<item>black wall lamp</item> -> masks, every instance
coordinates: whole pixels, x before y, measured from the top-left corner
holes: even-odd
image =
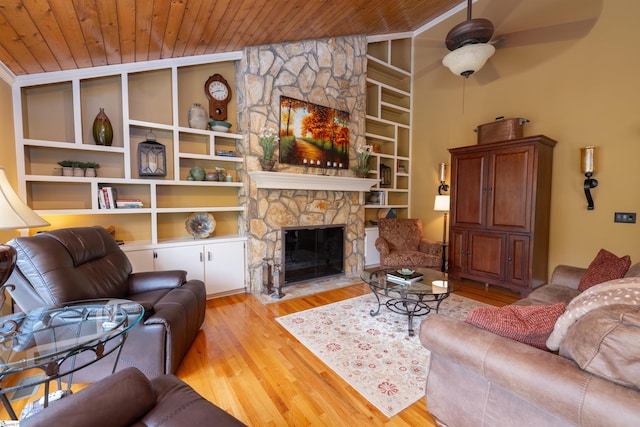
[[[597,187],[598,181],[592,178],[593,173],[596,171],[596,165],[595,146],[588,146],[581,149],[581,172],[585,174],[584,189],[585,195],[588,203],[587,210],[594,210],[594,202],[590,190]]]
[[[445,184],[446,174],[446,163],[440,163],[439,166],[439,175],[440,185],[438,189],[438,194],[441,195],[444,190],[445,192],[449,190],[449,185]]]

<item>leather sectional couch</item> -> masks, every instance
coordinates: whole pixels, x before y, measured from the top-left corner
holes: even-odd
[[[16,248],[18,256],[16,268],[7,282],[16,286],[10,295],[21,310],[26,311],[45,306],[59,306],[67,302],[90,299],[118,298],[131,300],[143,306],[145,311],[144,318],[128,332],[117,366],[118,370],[133,366],[150,378],[175,372],[199,331],[204,321],[206,297],[204,283],[199,280],[187,280],[185,271],[166,271],[133,273],[129,260],[110,234],[103,227],[77,227],[49,231],[32,236],[16,238],[7,243]],[[116,356],[116,352],[74,373],[73,381],[77,383],[94,382],[111,374]],[[87,351],[77,355],[80,360],[94,356]]]
[[[420,341],[431,353],[426,389],[426,400],[429,411],[439,424],[451,427],[506,426],[640,426],[640,305],[608,302],[604,306],[595,308],[576,320],[559,341],[559,352],[545,351],[490,332],[443,315],[431,314],[421,324]],[[560,265],[554,270],[550,283],[535,290],[526,298],[515,303],[521,305],[550,305],[560,302],[568,303],[579,296],[578,285],[586,269]],[[605,286],[624,286],[631,284],[640,288],[640,262],[630,268],[623,280],[607,282]],[[637,289],[623,292],[625,298],[640,295]],[[557,331],[562,316],[557,322],[547,345]]]

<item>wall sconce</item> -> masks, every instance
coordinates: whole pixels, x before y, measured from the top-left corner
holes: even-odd
[[[442,191],[446,191],[445,192],[449,190],[449,186],[445,183],[446,175],[446,163],[440,163],[439,166],[439,175],[440,185],[438,189],[438,194],[442,196]]]
[[[591,178],[596,169],[595,146],[588,146],[581,149],[581,172],[585,174],[584,189],[585,195],[588,203],[587,210],[594,210],[594,205],[590,190],[590,189],[598,187],[598,180]]]

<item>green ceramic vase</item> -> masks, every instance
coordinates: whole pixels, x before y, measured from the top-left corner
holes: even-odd
[[[108,116],[104,113],[104,109],[100,107],[100,111],[96,117],[93,123],[93,137],[96,144],[99,145],[111,146],[113,139],[113,129]]]

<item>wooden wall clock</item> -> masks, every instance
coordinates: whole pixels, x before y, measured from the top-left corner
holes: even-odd
[[[232,94],[231,89],[229,85],[222,75],[218,74],[214,74],[208,78],[204,86],[205,93],[209,101],[209,114],[213,119],[223,121],[227,119],[227,106]]]

